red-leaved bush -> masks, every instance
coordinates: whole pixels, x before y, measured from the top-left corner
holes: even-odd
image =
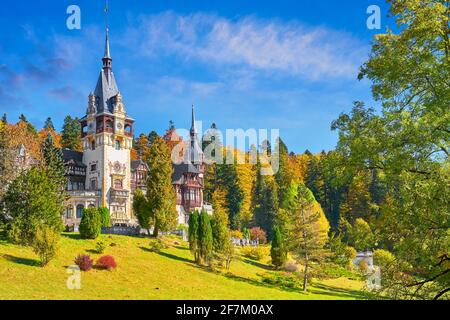
[[[261,244],[265,244],[267,241],[267,236],[266,232],[262,229],[258,227],[255,227],[250,230],[251,240],[255,240],[259,239],[259,241]]]
[[[77,266],[83,271],[89,271],[92,267],[94,262],[90,257],[89,255],[81,255],[81,254],[77,256],[74,261]]]
[[[105,269],[110,270],[115,269],[117,266],[115,259],[111,256],[110,255],[106,255],[101,257],[97,260],[97,262],[96,266],[101,269]]]

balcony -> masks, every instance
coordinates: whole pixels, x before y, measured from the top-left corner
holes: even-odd
[[[129,191],[127,190],[119,190],[111,188],[110,190],[110,194],[111,198],[121,199],[125,199],[129,197]]]
[[[101,195],[101,191],[97,190],[71,190],[73,191],[68,191],[69,196],[72,197],[80,197],[87,198],[100,197]]]

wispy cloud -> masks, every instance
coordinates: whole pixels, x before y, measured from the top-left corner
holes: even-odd
[[[265,20],[254,17],[245,17],[233,20],[213,15],[199,13],[188,15],[181,15],[171,12],[166,12],[158,15],[146,16],[140,16],[136,27],[130,27],[125,37],[128,44],[138,49],[139,54],[149,57],[155,57],[163,52],[176,55],[187,60],[198,60],[205,63],[227,65],[242,65],[253,69],[274,72],[281,72],[313,80],[327,77],[340,78],[338,77],[354,78],[359,66],[364,59],[367,52],[366,47],[351,35],[321,27],[307,27],[298,22],[285,22],[274,20]]]

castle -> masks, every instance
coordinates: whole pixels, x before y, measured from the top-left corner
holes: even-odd
[[[63,155],[68,180],[67,189],[69,196],[64,214],[64,222],[66,226],[79,225],[83,213],[83,209],[91,207],[107,207],[110,211],[112,225],[137,225],[137,219],[132,210],[133,195],[138,188],[145,192],[148,168],[145,162],[141,160],[131,160],[131,150],[133,145],[134,127],[135,120],[127,114],[123,98],[118,88],[112,68],[112,62],[109,43],[109,32],[107,27],[106,32],[105,52],[102,61],[102,67],[95,90],[89,96],[86,114],[80,121],[83,152],[63,150]],[[183,224],[188,222],[189,214],[192,210],[206,208],[210,211],[210,207],[203,203],[203,185],[204,163],[202,150],[199,144],[195,123],[194,107],[192,109],[192,121],[189,140],[184,151],[184,161],[179,164],[173,164],[172,182],[176,193],[176,209],[178,213],[178,223]]]

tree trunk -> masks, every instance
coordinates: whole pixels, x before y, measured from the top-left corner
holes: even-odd
[[[303,291],[306,292],[307,292],[308,282],[309,263],[309,257],[307,253],[305,255],[305,268],[304,272],[303,287]]]
[[[153,235],[156,239],[157,238],[159,234],[159,230],[157,226],[156,227],[156,223],[155,225]]]

